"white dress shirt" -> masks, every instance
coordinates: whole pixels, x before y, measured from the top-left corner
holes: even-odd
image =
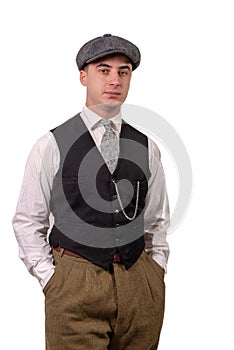
[[[59,150],[55,139],[53,133],[49,132],[38,140],[34,146],[27,160],[22,186],[15,214],[13,220],[13,227],[19,246],[19,255],[25,264],[30,273],[38,279],[43,289],[52,276],[54,272],[53,258],[51,252],[51,248],[48,242],[48,233],[53,221],[53,218],[50,212],[50,199],[53,182],[55,175],[59,168],[60,160]],[[149,167],[151,175],[148,182],[148,189],[146,200],[144,217],[145,251],[153,257],[166,271],[166,267],[169,254],[169,248],[166,240],[167,230],[169,226],[169,207],[165,183],[165,179],[163,169],[160,158],[160,151],[154,142],[148,138]],[[100,151],[101,140],[105,130],[104,126],[96,126],[102,118],[87,108],[84,108],[80,116],[84,122],[94,140],[97,147]],[[120,113],[111,119],[114,124],[114,129],[118,138],[120,133],[122,122]]]

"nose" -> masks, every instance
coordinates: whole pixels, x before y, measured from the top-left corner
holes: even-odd
[[[119,86],[120,84],[120,78],[118,72],[119,71],[112,71],[109,76],[109,84],[115,86]]]

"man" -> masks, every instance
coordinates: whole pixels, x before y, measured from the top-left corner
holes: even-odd
[[[140,51],[134,44],[120,37],[105,34],[88,42],[79,50],[76,61],[80,72],[80,83],[87,88],[86,105],[81,113],[49,132],[36,143],[29,157],[26,167],[22,188],[13,222],[15,233],[19,244],[20,256],[31,274],[38,278],[45,294],[46,318],[46,350],[100,349],[133,350],[157,349],[164,313],[165,292],[164,277],[169,251],[165,236],[169,225],[169,212],[164,175],[157,146],[143,134],[121,119],[121,106],[128,94],[132,73],[140,63]],[[50,216],[55,220],[47,241],[47,233],[51,225]]]

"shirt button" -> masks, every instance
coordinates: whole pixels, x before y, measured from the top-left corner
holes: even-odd
[[[116,225],[116,227],[120,227],[120,224],[116,223],[115,227]]]
[[[116,243],[120,242],[120,239],[118,238],[116,238],[115,242],[116,240]]]

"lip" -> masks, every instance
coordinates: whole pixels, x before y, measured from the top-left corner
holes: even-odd
[[[120,96],[121,95],[120,92],[114,91],[105,91],[104,93],[110,96]]]

